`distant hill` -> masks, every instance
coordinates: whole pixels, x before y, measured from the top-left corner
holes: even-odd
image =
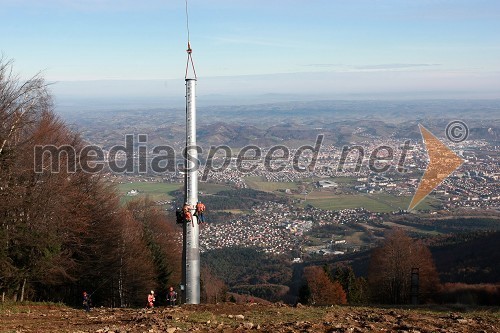
[[[494,143],[500,139],[500,121],[494,116],[500,112],[500,100],[479,100],[475,101],[457,100],[401,101],[361,101],[331,100],[323,101],[264,103],[255,102],[251,105],[215,106],[199,106],[198,111],[198,142],[205,147],[224,144],[233,147],[240,147],[251,144],[267,147],[276,144],[284,144],[292,147],[307,144],[313,144],[318,134],[325,134],[325,142],[340,145],[369,140],[375,137],[388,137],[403,139],[421,140],[418,124],[422,124],[438,137],[444,137],[446,125],[452,120],[458,119],[466,122],[470,130],[469,139],[484,139]],[[61,116],[93,144],[99,144],[105,147],[123,143],[125,134],[148,134],[148,142],[155,145],[164,144],[182,146],[185,140],[185,109],[164,107],[166,108],[112,108],[98,111],[77,109],[62,113]]]

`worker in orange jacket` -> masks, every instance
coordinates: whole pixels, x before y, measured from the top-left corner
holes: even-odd
[[[196,205],[196,210],[195,214],[198,218],[198,223],[205,223],[204,214],[204,212],[206,209],[205,205],[200,201],[198,201]]]
[[[187,223],[191,223],[194,228],[194,224],[192,220],[192,215],[191,211],[192,207],[186,202],[183,207],[184,217],[185,222]]]

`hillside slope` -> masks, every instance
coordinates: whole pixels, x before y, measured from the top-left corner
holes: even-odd
[[[82,310],[56,306],[23,306],[1,311],[0,332],[97,332],[101,333],[122,332],[184,332],[188,331],[207,332],[242,332],[246,331],[261,332],[377,332],[385,331],[400,332],[499,332],[500,322],[498,311],[461,313],[450,312],[445,309],[438,310],[420,309],[409,310],[397,309],[356,307],[303,307],[293,308],[281,305],[266,305],[252,304],[240,305],[229,303],[215,305],[195,305],[172,308],[156,308],[151,310],[139,309],[119,309],[99,308],[87,313]]]

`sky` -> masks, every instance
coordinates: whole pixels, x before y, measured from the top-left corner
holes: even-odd
[[[500,0],[256,0],[188,0],[190,37],[198,79],[198,94],[207,96],[277,94],[317,96],[323,98],[367,97],[391,98],[401,96],[405,98],[500,98]],[[0,0],[0,51],[4,59],[13,59],[15,71],[25,79],[40,72],[53,86],[56,96],[99,97],[150,97],[183,95],[187,41],[185,0]]]

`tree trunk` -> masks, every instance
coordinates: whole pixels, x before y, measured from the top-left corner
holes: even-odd
[[[24,300],[25,287],[26,283],[26,278],[24,278],[22,284],[21,289],[20,302],[23,302]]]
[[[119,279],[118,283],[118,287],[120,306],[121,308],[125,307],[123,291],[123,275],[122,271],[123,261],[123,257],[121,257],[120,260]]]

